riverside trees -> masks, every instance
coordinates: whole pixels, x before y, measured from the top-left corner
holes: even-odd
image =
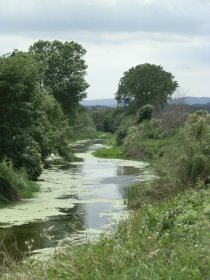
[[[178,82],[174,81],[174,77],[171,73],[164,71],[162,67],[147,63],[130,68],[127,72],[125,72],[118,85],[118,90],[115,97],[119,105],[127,107],[133,112],[134,112],[143,106],[150,104],[154,106],[157,109],[161,108],[176,89],[178,86]]]
[[[56,40],[51,42],[49,41],[44,41],[40,40],[32,45],[29,49],[29,51],[37,62],[39,66],[40,80],[40,86],[46,88],[50,89],[51,93],[61,106],[65,114],[71,118],[75,113],[81,100],[86,97],[86,90],[88,86],[84,78],[87,66],[83,57],[86,52],[84,48],[77,43],[73,42],[67,42],[63,43]]]
[[[67,42],[63,43],[56,41],[51,42],[45,41],[39,41],[32,46],[29,52],[23,52],[15,51],[10,55],[6,57],[0,57],[0,161],[6,157],[13,163],[16,168],[24,167],[31,178],[36,179],[41,173],[44,159],[52,152],[57,152],[69,158],[69,148],[68,144],[71,132],[69,124],[69,116],[75,114],[77,106],[79,108],[79,101],[86,96],[85,90],[88,86],[84,78],[86,66],[82,57],[86,52],[79,44],[72,42]]]

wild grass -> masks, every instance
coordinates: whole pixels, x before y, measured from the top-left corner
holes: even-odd
[[[210,210],[209,206],[210,198],[210,189],[200,189],[199,191],[193,190],[189,190],[174,198],[167,201],[153,204],[146,204],[139,209],[131,213],[128,219],[119,223],[116,230],[110,235],[103,234],[100,238],[99,242],[95,243],[90,242],[82,245],[76,246],[71,245],[59,252],[48,263],[29,261],[22,265],[17,265],[13,264],[9,270],[7,275],[2,275],[0,279],[14,279],[18,280],[35,279],[49,280],[64,279],[88,279],[92,280],[117,279],[121,279],[166,280],[170,279],[179,280],[196,280],[201,279],[206,280],[210,278],[210,238],[209,234],[210,216]]]
[[[178,141],[178,135],[174,135],[172,136],[160,139],[146,139],[138,138],[138,136],[137,136],[130,142],[125,142],[122,148],[122,149],[124,156],[130,159],[144,160],[149,161],[156,160],[162,157],[167,147],[169,148],[175,145]]]
[[[101,148],[96,150],[93,154],[94,156],[102,158],[115,158],[120,159],[118,158],[123,158],[123,155],[121,151],[118,147],[111,147],[109,148]]]
[[[25,170],[18,170],[20,171],[15,170],[10,162],[5,159],[0,164],[0,204],[1,206],[12,201],[16,201],[20,199],[21,198],[31,198],[33,195],[33,193],[39,191],[39,185],[35,182],[29,180]]]
[[[28,261],[23,265],[12,263],[8,270],[5,266],[0,279],[17,279],[26,280],[31,279],[54,280],[61,279],[102,280],[106,279],[115,280],[138,280],[210,280],[210,219],[209,156],[210,151],[209,144],[210,135],[208,121],[198,116],[195,121],[186,125],[180,135],[179,144],[183,143],[180,149],[176,149],[176,153],[164,153],[162,164],[162,176],[155,181],[137,185],[131,188],[128,194],[128,206],[133,209],[128,218],[118,224],[111,234],[102,234],[98,242],[88,242],[80,246],[69,245],[53,256],[49,263]],[[169,146],[169,139],[165,140],[168,147],[173,147],[176,138],[172,138]],[[104,151],[105,156],[116,153],[115,147],[114,153],[111,149]]]

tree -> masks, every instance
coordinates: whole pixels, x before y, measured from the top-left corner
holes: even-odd
[[[40,87],[40,83],[39,66],[30,54],[15,51],[11,56],[0,58],[0,148],[0,159],[9,158],[13,163],[15,168],[20,168],[24,167],[31,178],[35,179],[41,174],[43,162],[47,156],[53,152],[69,158],[70,154],[69,148],[70,128],[60,104],[56,101],[54,97],[45,90]]]
[[[30,129],[34,121],[34,113],[35,115],[33,100],[38,93],[37,82],[39,79],[38,68],[36,63],[31,56],[25,53],[15,52],[11,56],[4,58],[0,58],[0,138],[0,157],[1,161],[5,157],[10,158],[16,167],[25,167],[31,178],[37,178],[40,174],[42,170],[40,149],[39,145],[35,142],[30,133]]]
[[[87,96],[85,90],[89,87],[84,78],[86,71],[85,71],[87,67],[83,58],[86,52],[84,48],[80,44],[73,42],[67,42],[63,43],[56,40],[51,42],[49,41],[44,41],[40,40],[32,45],[29,49],[29,52],[32,54],[39,65],[39,70],[41,78],[40,81],[40,86],[49,89],[55,98],[61,105],[63,110],[66,115],[70,116],[74,115],[75,112],[78,107],[81,100]]]
[[[155,109],[159,109],[166,103],[168,99],[176,89],[178,86],[178,82],[174,81],[174,77],[171,73],[164,71],[162,67],[147,63],[133,67],[125,72],[118,85],[118,90],[115,97],[119,105],[127,107],[133,112],[145,105],[148,104],[154,105]]]

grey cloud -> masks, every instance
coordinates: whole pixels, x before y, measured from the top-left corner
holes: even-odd
[[[181,1],[175,0],[168,1],[164,0],[151,1],[150,4],[145,5],[143,0],[120,0],[109,0],[106,6],[106,0],[91,1],[73,0],[55,0],[51,1],[47,0],[33,0],[29,1],[23,0],[0,0],[1,9],[0,12],[0,34],[9,34],[49,33],[84,32],[161,32],[165,33],[169,32],[179,34],[193,34],[202,35],[209,34],[210,30],[210,21],[208,18],[210,7],[209,3],[199,0],[191,0],[191,4],[186,0]]]

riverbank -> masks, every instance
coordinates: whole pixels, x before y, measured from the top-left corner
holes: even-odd
[[[210,275],[210,254],[209,225],[210,211],[209,207],[210,199],[210,191],[206,189],[198,190],[189,190],[181,195],[167,201],[146,206],[137,210],[130,215],[128,219],[118,224],[117,231],[110,235],[102,235],[97,243],[88,242],[82,245],[76,246],[70,244],[64,249],[57,252],[49,262],[40,262],[28,261],[24,264],[20,265],[13,263],[10,267],[8,272],[5,267],[5,273],[0,279],[14,279],[19,280],[38,279],[42,280],[47,279],[51,280],[62,279],[140,279],[146,280],[149,279],[157,280],[162,279],[181,279],[186,280],[209,279]]]
[[[209,233],[210,221],[209,156],[209,128],[206,117],[198,115],[196,121],[190,121],[180,129],[179,141],[164,153],[163,157],[158,159],[158,178],[151,183],[138,184],[134,186],[127,192],[128,206],[133,210],[127,219],[117,224],[111,234],[102,234],[97,242],[90,242],[77,246],[70,244],[65,248],[57,252],[49,262],[44,263],[30,261],[23,265],[14,264],[10,267],[8,277],[3,279],[47,279],[51,280],[58,279],[121,279],[166,280],[170,279],[179,280],[206,280],[210,278],[210,238]],[[33,269],[33,275],[30,274]]]
[[[12,258],[16,259],[20,264],[21,258],[27,255],[28,245],[30,249],[30,254],[35,254],[37,259],[42,258],[48,251],[51,246],[51,254],[54,249],[57,251],[56,247],[66,243],[66,239],[78,240],[87,238],[107,229],[118,223],[120,218],[127,216],[128,212],[126,208],[124,196],[127,191],[127,187],[139,176],[143,181],[152,175],[145,168],[147,164],[141,162],[116,159],[101,159],[94,157],[91,152],[102,146],[99,141],[93,142],[82,141],[72,146],[77,157],[77,161],[67,165],[53,166],[49,169],[44,171],[40,179],[41,191],[31,200],[21,202],[1,210],[0,238],[5,244],[0,247],[1,255],[5,251],[11,255],[6,254],[5,260],[9,259],[9,266],[13,262]],[[17,257],[15,251],[11,252],[10,248],[12,248],[14,241],[18,252]]]
[[[40,187],[38,183],[34,181],[29,180],[27,174],[23,171],[25,170],[18,171],[13,168],[12,164],[5,160],[0,163],[0,207],[4,207],[3,206],[13,202],[18,201],[23,198],[25,199],[33,197],[34,193],[39,191]]]

